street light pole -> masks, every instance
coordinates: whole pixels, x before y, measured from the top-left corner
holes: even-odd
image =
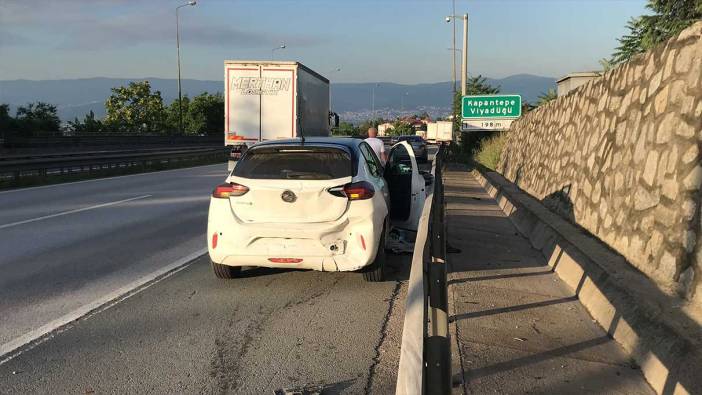
[[[466,95],[467,62],[468,32],[468,14],[464,14],[461,18],[463,19],[463,43],[462,56],[461,79],[461,89],[462,97]],[[455,15],[451,15],[446,17],[446,22],[450,22],[460,16]]]
[[[466,81],[467,75],[468,37],[468,15],[467,13],[463,15],[463,41],[462,60],[461,81],[462,89],[461,87],[462,95],[464,97],[467,93]]]
[[[452,39],[452,63],[453,85],[453,91],[455,95],[456,89],[456,80],[457,82],[456,73],[456,36],[455,19],[452,19],[452,32],[453,30]],[[455,0],[452,0],[452,15],[455,15]]]
[[[180,51],[179,40],[179,9],[183,7],[196,5],[196,1],[190,1],[187,3],[176,7],[176,30],[177,52],[177,58],[178,80],[178,94],[179,116],[179,129],[181,136],[183,133],[183,125],[182,102],[181,79]]]
[[[402,95],[401,96],[401,112],[404,112],[404,100],[405,96],[408,96],[409,94],[410,93],[406,92]]]

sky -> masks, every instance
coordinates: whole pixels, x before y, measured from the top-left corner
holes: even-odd
[[[451,62],[452,26],[444,20],[451,12],[452,0],[199,0],[196,5],[180,8],[181,65],[183,79],[222,80],[223,60],[296,60],[337,82],[390,82],[408,84],[448,81],[452,79]],[[133,78],[150,77],[173,78],[177,76],[175,8],[186,0],[0,0],[0,80],[29,79],[33,80],[102,77]],[[469,13],[468,73],[496,78],[525,73],[558,78],[568,72],[599,69],[598,60],[611,55],[628,19],[646,13],[644,0],[456,0],[456,14]],[[463,26],[460,18],[456,23],[456,47],[461,48]],[[287,48],[274,51],[283,42]]]

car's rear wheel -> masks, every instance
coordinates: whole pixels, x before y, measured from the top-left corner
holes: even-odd
[[[383,230],[374,262],[366,268],[363,273],[364,280],[370,282],[380,282],[385,280],[386,253],[385,250],[385,230]]]
[[[224,279],[230,279],[238,277],[241,272],[242,267],[236,267],[225,265],[215,263],[211,261],[212,268],[214,273],[217,278]]]

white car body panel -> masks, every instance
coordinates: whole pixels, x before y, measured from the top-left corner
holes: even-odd
[[[383,232],[388,232],[389,204],[388,187],[382,175],[373,175],[363,157],[359,156],[356,176],[330,180],[249,179],[231,175],[226,179],[226,183],[236,183],[248,186],[250,191],[241,196],[225,198],[211,198],[208,220],[208,249],[211,260],[215,263],[233,266],[254,266],[305,269],[324,271],[355,271],[373,263]],[[408,151],[412,162],[412,215],[403,225],[408,229],[416,229],[424,198],[424,178],[420,175],[410,144],[401,142]],[[375,191],[374,196],[368,199],[351,201],[329,194],[328,188],[358,181],[366,181],[372,184]],[[299,198],[293,203],[280,203],[281,194],[287,190],[293,191]],[[302,259],[296,263],[270,261],[279,258]],[[213,237],[217,234],[217,246],[213,247]]]

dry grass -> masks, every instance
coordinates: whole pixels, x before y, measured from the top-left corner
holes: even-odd
[[[475,156],[475,160],[484,166],[489,168],[495,170],[500,160],[501,154],[507,139],[507,133],[503,132],[487,139],[482,142],[478,151]]]

